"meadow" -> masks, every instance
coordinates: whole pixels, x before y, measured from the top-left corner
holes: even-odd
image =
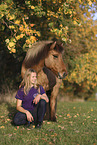
[[[72,102],[58,101],[57,108],[57,115],[56,113],[57,118],[57,122],[53,122],[46,120],[44,120],[43,125],[41,129],[37,129],[32,126],[28,127],[22,126],[14,126],[12,123],[12,119],[16,111],[15,107],[15,103],[4,103],[0,104],[0,145],[26,145],[74,145],[97,145],[97,102]]]

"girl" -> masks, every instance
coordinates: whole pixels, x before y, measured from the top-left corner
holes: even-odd
[[[42,124],[43,120],[46,110],[46,103],[50,102],[49,101],[49,100],[42,86],[38,85],[37,82],[37,76],[36,72],[32,69],[28,69],[25,74],[24,79],[24,86],[21,87],[18,91],[15,97],[17,100],[16,107],[19,112],[17,113],[16,114],[14,118],[14,124],[18,126],[20,125],[27,124],[27,122],[34,122],[36,128],[40,128]]]

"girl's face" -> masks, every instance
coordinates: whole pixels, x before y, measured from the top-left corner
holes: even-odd
[[[32,84],[36,84],[35,83],[37,79],[37,76],[35,72],[33,72],[32,71],[30,80]]]

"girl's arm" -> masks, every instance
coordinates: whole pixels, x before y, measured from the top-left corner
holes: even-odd
[[[41,99],[41,95],[39,94],[34,98],[33,103],[37,104],[40,100]]]
[[[27,118],[28,121],[32,122],[33,121],[33,117],[29,111],[24,109],[21,105],[22,105],[22,100],[17,99],[16,107],[18,111],[19,111],[26,114]]]
[[[44,93],[45,94],[40,95],[42,94],[38,94],[33,101],[33,103],[37,104],[40,100],[40,99],[44,99],[48,104],[49,100],[46,94]]]
[[[47,96],[46,93],[45,93],[41,95],[41,99],[44,99],[48,104],[49,100]]]
[[[37,104],[40,100],[40,99],[44,99],[48,104],[49,100],[42,86],[40,87],[39,87],[38,91],[39,93],[35,98],[33,101],[33,103]],[[42,93],[42,94],[41,95],[41,93]]]

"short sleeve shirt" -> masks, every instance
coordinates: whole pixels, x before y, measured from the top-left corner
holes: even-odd
[[[17,99],[22,100],[22,107],[25,109],[30,111],[33,110],[34,106],[35,108],[35,104],[33,102],[34,98],[39,94],[37,89],[36,89],[33,87],[31,88],[27,95],[25,95],[24,91],[24,87],[21,87],[18,91],[15,97]],[[40,86],[40,93],[41,95],[45,93],[45,92],[42,86]]]

